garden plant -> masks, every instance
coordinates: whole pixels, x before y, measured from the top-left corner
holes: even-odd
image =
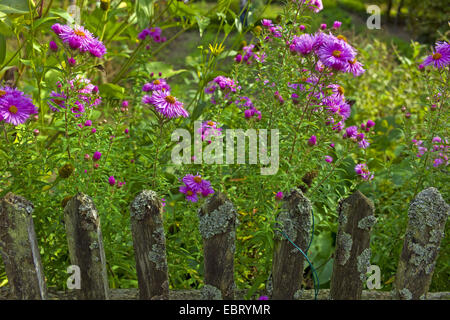
[[[33,203],[33,220],[46,286],[56,292],[67,290],[67,267],[72,265],[67,234],[67,211],[81,192],[93,200],[101,222],[107,281],[110,289],[139,287],[131,223],[137,209],[132,204],[144,189],[153,191],[161,209],[169,290],[192,290],[205,288],[205,214],[223,194],[235,207],[236,222],[233,274],[236,290],[243,290],[245,299],[271,298],[271,284],[277,240],[292,246],[289,254],[305,259],[300,285],[304,290],[313,289],[315,299],[321,290],[330,289],[340,241],[345,199],[360,191],[372,204],[373,220],[367,266],[374,265],[381,269],[379,291],[391,292],[398,280],[399,259],[414,213],[413,205],[429,187],[440,194],[430,209],[443,219],[443,231],[434,238],[440,255],[431,257],[429,292],[449,292],[450,256],[447,220],[449,196],[449,94],[450,48],[447,25],[427,37],[432,43],[390,41],[377,30],[356,30],[351,19],[344,15],[339,1],[303,0],[267,1],[240,1],[115,0],[89,1],[1,0],[0,13],[0,200],[13,193]],[[296,244],[285,214],[289,203],[300,194],[311,212],[304,245]],[[9,287],[5,255],[0,256],[0,289]],[[4,244],[0,233],[0,253]]]

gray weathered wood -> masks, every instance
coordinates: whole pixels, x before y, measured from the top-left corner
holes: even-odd
[[[162,203],[154,191],[145,190],[138,194],[130,206],[131,218],[131,227],[134,247],[140,299],[146,300],[151,299],[169,299],[168,268],[166,254],[165,236],[162,218]]]
[[[109,298],[109,292],[106,268],[106,262],[100,225],[100,219],[96,208],[91,198],[83,193],[79,193],[69,200],[64,210],[64,218],[71,264],[76,265],[80,268],[81,278],[81,288],[76,290],[78,299],[92,299],[103,300]]]
[[[356,191],[346,199],[340,202],[339,207],[339,223],[336,242],[336,248],[330,290],[330,298],[336,300],[356,300],[361,298],[364,283],[366,279],[367,268],[370,266],[370,232],[371,228],[376,222],[373,203],[360,192]]]
[[[303,281],[304,257],[292,244],[285,236],[286,236],[300,248],[305,254],[310,240],[311,224],[311,204],[308,198],[304,196],[301,190],[294,188],[283,199],[283,204],[281,210],[276,218],[280,228],[283,232],[277,231],[274,243],[274,252],[272,266],[272,299],[277,300],[293,300],[301,291],[301,286]]]
[[[440,247],[441,240],[444,236],[445,225],[450,211],[450,207],[444,200],[439,192],[436,188],[429,188],[419,193],[411,203],[408,212],[409,221],[404,240],[404,243],[397,270],[395,281],[395,294],[398,299],[427,299],[427,294],[431,281]]]
[[[199,211],[199,229],[203,239],[204,262],[205,274],[205,283],[220,290],[224,300],[234,299],[235,282],[234,281],[234,262],[236,229],[236,219],[237,213],[232,203],[223,193],[217,192],[214,196],[208,198],[203,206]]]
[[[211,297],[206,296],[204,290],[169,290],[169,300],[211,300]],[[139,298],[139,289],[131,288],[133,289],[110,289],[110,300],[135,300]],[[393,300],[394,298],[391,291],[368,290],[364,290],[362,294],[362,300]],[[77,298],[73,291],[59,291],[52,288],[48,288],[48,299],[53,300],[76,300]],[[450,300],[450,292],[429,292],[426,299],[433,300]],[[313,300],[315,296],[314,290],[303,290],[297,298],[300,300]],[[10,300],[14,299],[10,293],[9,287],[0,287],[0,300]],[[320,300],[329,300],[329,289],[320,289],[317,299]],[[235,292],[235,297],[240,300],[246,300],[247,290],[243,289],[237,289]],[[250,299],[257,300],[259,296],[269,294],[265,291],[256,291]]]
[[[12,295],[15,299],[32,300],[43,300],[47,298],[47,293],[39,249],[38,249],[32,214],[34,209],[33,204],[24,198],[16,195],[12,193],[8,193],[0,202],[0,249]]]

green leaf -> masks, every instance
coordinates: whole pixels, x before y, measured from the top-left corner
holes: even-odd
[[[210,23],[210,19],[206,17],[196,16],[196,20],[199,27],[200,38],[201,37],[202,37],[204,31],[208,26]]]
[[[7,14],[17,14],[21,15],[26,14],[29,12],[28,4],[28,0],[2,0],[0,6],[0,11]]]
[[[52,15],[53,14],[64,19],[69,23],[73,23],[74,22],[74,18],[66,11],[61,9],[52,9],[49,11]]]
[[[173,70],[173,67],[169,64],[162,62],[156,61],[158,62],[150,62],[146,64],[145,68],[148,73],[152,73],[157,74],[161,72],[164,78],[168,78],[183,72],[187,72],[187,69]]]
[[[3,64],[4,61],[6,57],[6,40],[5,36],[4,36],[0,34],[0,65]]]
[[[122,87],[118,85],[111,83],[104,83],[99,86],[99,91],[102,96],[113,98],[122,99],[124,98],[125,88]]]

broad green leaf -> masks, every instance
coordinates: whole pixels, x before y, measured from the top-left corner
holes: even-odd
[[[166,63],[162,62],[151,62],[146,64],[145,68],[146,70],[149,74],[153,72],[155,74],[159,74],[157,73],[161,72],[164,78],[168,78],[183,72],[184,72],[188,71],[186,69],[174,70],[173,70],[172,66]]]
[[[99,91],[102,96],[121,99],[124,97],[125,90],[126,89],[118,85],[110,83],[104,83],[99,86]]]

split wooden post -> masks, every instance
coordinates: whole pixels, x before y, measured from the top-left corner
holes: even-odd
[[[69,200],[64,210],[64,218],[71,264],[80,267],[81,286],[77,294],[77,299],[88,300],[100,300],[109,299],[109,290],[106,266],[106,261],[100,224],[100,219],[95,205],[90,197],[82,193],[79,193]]]
[[[357,300],[361,299],[364,283],[366,279],[367,270],[370,265],[370,259],[371,255],[370,246],[370,231],[372,227],[376,222],[374,214],[374,206],[371,200],[365,197],[360,191],[356,191],[351,196],[340,202],[338,211],[339,215],[339,223],[336,241],[336,248],[330,288],[330,299],[337,300]]]
[[[427,298],[427,294],[432,278],[440,246],[441,241],[444,236],[445,225],[450,211],[450,207],[444,200],[439,192],[436,188],[431,187],[420,192],[411,203],[408,212],[409,220],[404,240],[404,244],[400,258],[395,279],[395,289],[394,294],[396,299],[414,300]]]
[[[272,269],[272,299],[277,300],[294,300],[301,292],[301,286],[303,281],[304,263],[305,258],[293,245],[291,241],[297,245],[305,254],[310,240],[311,224],[311,214],[312,208],[309,199],[304,196],[301,190],[294,188],[283,199],[283,205],[276,219],[282,232],[276,231]],[[291,240],[289,241],[286,236]]]
[[[168,265],[167,265],[165,237],[162,216],[162,203],[154,191],[148,190],[144,190],[138,194],[130,206],[131,219],[131,227],[134,247],[139,289],[139,296],[141,300],[158,299],[169,299]]]
[[[237,214],[233,204],[223,193],[218,192],[213,196],[206,200],[205,204],[199,210],[199,229],[203,239],[205,278],[205,284],[218,288],[221,292],[224,300],[230,300],[234,299],[235,284],[234,279],[234,259],[235,249],[236,227]]]
[[[27,199],[9,192],[0,202],[0,248],[12,296],[16,299],[25,300],[42,300],[47,299],[47,292],[40,254],[37,243],[32,214],[34,207]]]

